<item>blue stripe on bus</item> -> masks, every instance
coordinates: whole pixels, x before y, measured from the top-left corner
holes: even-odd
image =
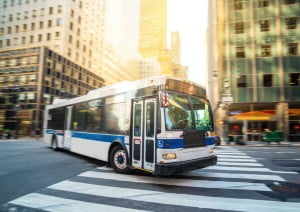
[[[157,148],[167,149],[184,148],[184,142],[183,138],[179,138],[177,139],[158,139],[156,143],[157,144]],[[205,141],[206,145],[213,145],[216,144],[212,141],[216,138],[214,137],[208,137],[204,139],[206,140]]]
[[[103,134],[94,133],[78,132],[74,132],[73,130],[72,135],[72,137],[77,138],[92,140],[96,141],[107,142],[112,142],[118,140],[122,142],[124,142],[124,136],[113,135]]]
[[[45,133],[50,134],[63,135],[64,135],[64,131],[62,130],[55,130],[49,129],[45,131],[47,132]]]

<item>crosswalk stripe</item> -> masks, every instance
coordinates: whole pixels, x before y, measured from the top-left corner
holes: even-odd
[[[223,161],[223,162],[227,161],[227,162],[231,161],[236,162],[256,162],[258,161],[254,159],[250,159],[236,158],[218,158],[218,161]]]
[[[131,209],[101,204],[92,203],[81,201],[56,197],[48,195],[40,194],[36,193],[32,193],[12,201],[10,203],[23,206],[49,211],[56,212],[66,212],[70,211],[75,212],[90,211],[88,212],[110,211],[121,211],[119,212],[141,211],[139,210]]]
[[[240,166],[253,166],[251,167],[255,166],[253,167],[258,166],[263,166],[262,164],[258,163],[243,163],[229,162],[219,162],[218,160],[217,165],[225,165]]]
[[[246,157],[247,154],[239,152],[218,152],[214,151],[215,154],[220,155],[245,155]]]
[[[235,158],[246,159],[250,159],[252,158],[248,156],[238,155],[217,155],[219,159],[220,158]]]
[[[191,172],[188,173],[188,176],[193,176],[206,177],[225,178],[244,179],[250,179],[261,180],[280,181],[285,182],[286,180],[277,175],[255,174],[248,174],[230,173],[211,172],[206,171],[204,172],[200,170],[199,171],[195,171]]]
[[[204,168],[206,170],[224,170],[237,171],[241,171],[264,172],[278,173],[287,174],[298,174],[297,172],[281,171],[274,171],[267,168],[261,168],[245,167],[237,167],[221,166],[213,166]]]
[[[148,191],[137,189],[126,188],[105,186],[101,185],[94,185],[83,183],[67,181],[64,181],[49,187],[49,188],[58,190],[93,195],[132,200],[172,205],[177,205],[191,207],[205,208],[216,209],[220,209],[234,211],[257,211],[255,212],[267,211],[269,210],[273,212],[285,211],[298,212],[300,205],[300,203],[260,200],[242,199],[236,198],[214,197],[203,196],[199,195],[179,194],[162,192],[152,191]]]
[[[217,181],[203,180],[182,179],[170,178],[164,179],[166,178],[155,178],[151,176],[142,176],[128,175],[124,175],[120,176],[119,174],[113,173],[98,172],[92,171],[88,171],[78,175],[84,177],[114,180],[121,181],[132,182],[152,184],[175,185],[173,186],[186,186],[190,187],[209,188],[226,189],[235,190],[245,190],[268,191],[273,191],[268,187],[261,183],[238,182]]]

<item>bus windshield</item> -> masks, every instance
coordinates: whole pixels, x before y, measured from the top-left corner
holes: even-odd
[[[166,129],[169,130],[196,130],[213,131],[213,123],[211,111],[209,102],[199,97],[186,95],[187,94],[181,94],[170,92],[168,92],[168,97],[169,101],[168,106],[164,108],[165,119]]]

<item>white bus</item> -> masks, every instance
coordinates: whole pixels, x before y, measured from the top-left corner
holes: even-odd
[[[194,83],[163,76],[144,79],[132,82],[124,82],[104,87],[91,91],[86,95],[67,100],[63,100],[46,107],[43,128],[45,142],[49,144],[53,149],[63,148],[76,153],[108,162],[116,172],[127,173],[134,169],[140,169],[158,175],[165,176],[205,167],[216,164],[217,158],[213,153],[212,137],[208,138],[209,132],[213,131],[213,121],[211,108],[209,102],[206,98],[206,92],[204,88]]]

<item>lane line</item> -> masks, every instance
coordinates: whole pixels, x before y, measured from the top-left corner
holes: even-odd
[[[144,176],[126,175],[122,175],[114,173],[97,172],[93,171],[87,171],[77,176],[95,178],[100,179],[104,179],[120,181],[132,182],[152,184],[168,185],[181,186],[195,187],[200,188],[215,188],[220,189],[241,190],[245,190],[266,191],[273,191],[263,183],[236,182],[221,181],[203,180],[182,179],[170,178],[159,178],[151,176]]]

